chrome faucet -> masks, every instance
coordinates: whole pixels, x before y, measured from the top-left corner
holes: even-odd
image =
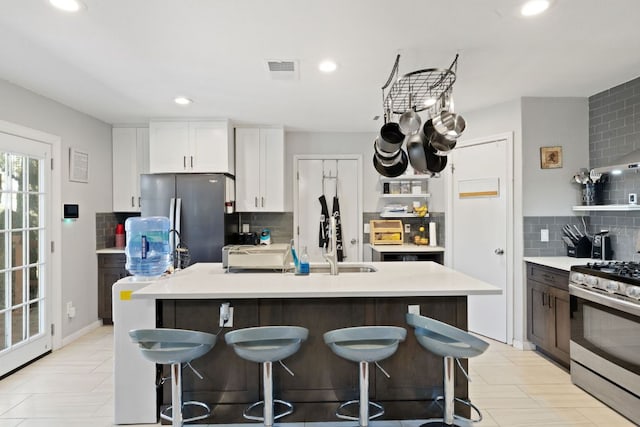
[[[330,223],[329,244],[327,250],[323,257],[328,261],[330,268],[330,275],[338,275],[338,269],[337,246],[336,219],[334,216],[330,216]]]

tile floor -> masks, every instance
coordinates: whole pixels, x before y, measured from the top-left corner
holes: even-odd
[[[105,326],[95,330],[60,350],[53,353],[0,381],[0,427],[101,427],[112,426],[113,397],[112,382],[112,327]],[[485,354],[470,361],[470,372],[473,381],[470,385],[471,400],[483,410],[484,421],[475,425],[484,427],[507,426],[566,426],[593,427],[598,426],[617,427],[634,425],[572,384],[568,373],[534,352],[518,350],[500,343],[493,342]],[[286,427],[317,427],[356,426],[352,421],[331,423],[281,423]],[[373,421],[371,427],[419,427],[420,420],[398,422],[390,421]]]

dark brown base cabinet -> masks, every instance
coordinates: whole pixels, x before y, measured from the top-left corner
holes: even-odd
[[[125,268],[126,258],[125,254],[114,253],[116,254],[98,254],[98,317],[102,319],[104,324],[112,324],[112,285],[120,279],[129,275]]]
[[[569,272],[532,263],[527,263],[527,309],[528,339],[537,346],[538,350],[568,368],[570,361],[569,351],[570,331],[570,301],[568,289]]]
[[[467,297],[418,297],[410,298],[270,299],[230,300],[234,310],[233,328],[225,328],[212,351],[191,363],[204,377],[203,382],[185,368],[183,379],[184,399],[206,401],[213,409],[213,415],[201,423],[229,423],[246,422],[241,413],[248,404],[262,399],[261,367],[238,357],[230,346],[225,345],[223,335],[230,330],[263,325],[297,325],[309,328],[309,337],[298,352],[283,362],[296,374],[291,376],[277,364],[273,365],[274,397],[292,402],[295,408],[295,412],[281,422],[337,421],[335,412],[340,402],[358,398],[358,365],[336,356],[323,342],[323,332],[338,328],[368,325],[395,325],[407,328],[407,338],[392,357],[379,363],[392,377],[385,377],[374,365],[370,365],[370,399],[382,403],[385,408],[384,419],[418,419],[441,416],[441,412],[433,397],[443,394],[443,360],[427,351],[418,344],[413,332],[404,321],[409,304],[419,304],[421,313],[467,330]],[[211,300],[163,300],[160,304],[160,326],[198,330],[213,333],[218,331],[218,314],[221,301]],[[467,378],[457,369],[455,389],[456,397],[468,398]],[[168,381],[163,388],[162,407],[169,405],[172,398]],[[456,407],[457,413],[469,416],[467,407]],[[164,376],[169,376],[168,368],[164,366]],[[467,368],[467,360],[461,362]]]

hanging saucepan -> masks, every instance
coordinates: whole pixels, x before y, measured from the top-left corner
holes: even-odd
[[[432,120],[428,120],[424,125],[421,130],[423,135],[424,135],[425,145],[429,145],[434,153],[440,156],[444,156],[448,155],[450,151],[454,148],[456,144],[456,140],[450,140],[444,137],[437,132],[435,130],[432,123]]]
[[[447,139],[455,141],[462,133],[466,127],[466,122],[463,117],[458,114],[447,111],[441,111],[440,113],[433,117],[432,121],[435,131],[443,137]]]
[[[408,136],[419,131],[421,126],[421,117],[417,113],[413,104],[412,99],[412,95],[410,92],[409,97],[409,109],[403,113],[400,117],[398,122],[400,129],[404,134],[404,135]]]
[[[404,173],[408,166],[408,160],[407,155],[404,150],[400,149],[394,154],[390,156],[379,151],[375,142],[374,145],[374,150],[373,163],[376,170],[382,175],[388,177],[396,177]]]
[[[424,149],[427,167],[427,171],[434,173],[438,173],[442,171],[446,166],[448,159],[446,156],[437,155],[435,150],[431,146],[428,142],[424,144]]]
[[[401,131],[398,123],[392,122],[388,122],[381,127],[379,136],[376,140],[376,146],[379,152],[394,154],[401,149],[405,136]]]
[[[406,139],[406,147],[410,163],[413,168],[417,171],[421,173],[428,173],[427,164],[424,147],[424,142],[423,135],[419,131],[410,135]]]

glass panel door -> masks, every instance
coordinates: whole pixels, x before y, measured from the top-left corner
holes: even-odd
[[[0,376],[38,356],[51,348],[51,338],[48,330],[49,318],[47,301],[49,280],[46,248],[47,234],[47,204],[50,169],[45,166],[50,157],[50,149],[47,144],[0,133],[0,359]]]

